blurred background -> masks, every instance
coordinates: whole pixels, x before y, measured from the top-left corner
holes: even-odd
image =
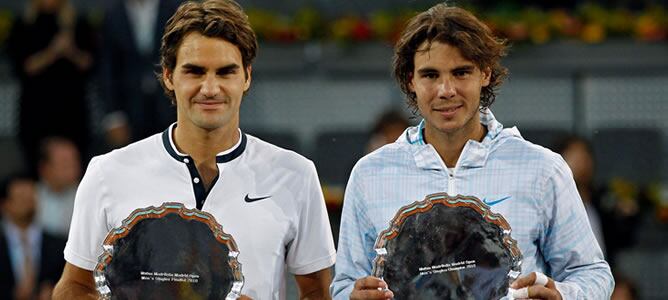
[[[454,4],[470,9],[513,46],[504,62],[511,74],[500,90],[492,110],[505,127],[517,126],[525,138],[562,154],[572,168],[591,221],[617,279],[616,299],[666,299],[668,293],[663,286],[668,282],[668,56],[668,5],[661,0],[544,1],[460,1]],[[22,219],[10,216],[15,183],[26,178],[8,175],[20,172],[33,180],[35,214],[26,221],[61,239],[65,238],[76,184],[90,158],[162,130],[174,120],[174,113],[154,77],[161,28],[180,0],[0,0],[0,175],[10,179],[3,189],[3,220]],[[253,66],[253,83],[240,109],[242,130],[306,156],[316,163],[329,209],[333,232],[337,233],[343,193],[350,169],[362,155],[392,140],[406,127],[420,120],[405,103],[390,74],[393,42],[409,18],[438,1],[257,0],[241,1],[260,40],[259,54]],[[0,287],[14,288],[20,280],[6,281]],[[7,273],[9,265],[0,263],[0,273]],[[1,248],[0,261],[9,252]]]

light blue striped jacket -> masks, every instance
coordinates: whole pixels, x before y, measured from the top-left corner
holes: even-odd
[[[504,129],[488,109],[481,113],[481,121],[489,130],[482,142],[468,140],[454,169],[449,171],[433,147],[425,143],[422,135],[424,123],[407,129],[396,142],[385,146],[361,159],[354,167],[346,189],[340,230],[334,281],[330,288],[335,299],[348,299],[355,280],[370,275],[375,254],[373,246],[378,234],[389,226],[389,221],[402,206],[422,200],[429,194],[443,192],[453,195],[472,195],[487,202],[494,212],[502,214],[512,227],[511,235],[518,243],[523,255],[522,275],[539,270],[557,281],[557,287],[564,299],[609,299],[614,286],[614,281],[609,267],[591,230],[583,204],[577,190],[569,167],[558,154],[524,140],[516,128]]]

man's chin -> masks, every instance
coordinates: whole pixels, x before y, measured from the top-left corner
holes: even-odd
[[[196,126],[202,129],[209,131],[213,131],[221,128],[225,126],[227,124],[223,121],[219,120],[198,120],[200,121],[193,122]]]

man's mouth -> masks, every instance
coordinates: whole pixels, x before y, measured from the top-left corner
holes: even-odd
[[[443,116],[447,118],[449,117],[453,117],[456,113],[462,106],[463,105],[459,105],[457,106],[441,108],[433,109]]]

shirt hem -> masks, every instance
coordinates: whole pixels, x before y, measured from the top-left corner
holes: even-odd
[[[83,269],[91,271],[93,271],[95,267],[97,264],[97,262],[92,261],[85,258],[79,255],[73,253],[69,251],[64,251],[64,256],[65,260],[71,264]]]
[[[294,268],[288,267],[289,272],[295,275],[303,275],[312,273],[333,266],[335,262],[336,257],[336,253],[332,253],[332,254],[305,265]]]

